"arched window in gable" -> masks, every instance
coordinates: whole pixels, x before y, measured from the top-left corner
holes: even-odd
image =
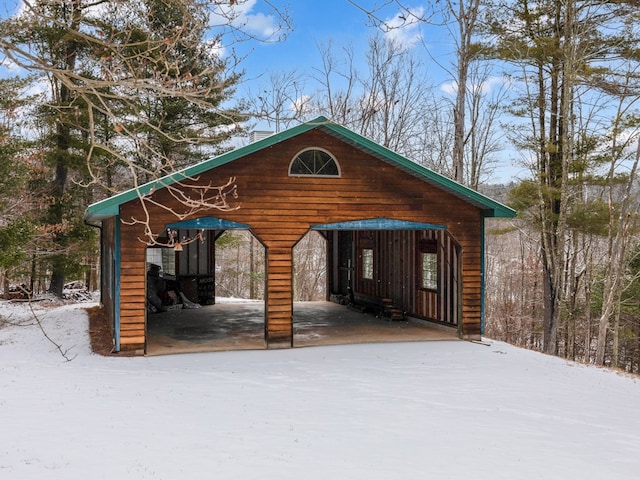
[[[341,177],[339,165],[334,157],[328,151],[313,147],[299,152],[290,163],[289,172],[289,176],[305,176],[328,177]]]

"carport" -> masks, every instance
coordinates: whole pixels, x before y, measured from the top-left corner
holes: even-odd
[[[398,331],[412,317],[448,326],[448,334],[468,339],[479,339],[484,329],[484,218],[515,216],[515,211],[445,177],[423,167],[321,116],[313,120],[88,206],[85,220],[101,223],[102,267],[101,284],[102,302],[112,326],[115,351],[153,352],[149,326],[158,319],[147,312],[147,250],[149,246],[163,245],[170,262],[175,250],[176,275],[186,278],[179,288],[206,300],[215,282],[215,265],[210,264],[210,249],[219,231],[235,227],[248,229],[265,249],[265,272],[259,348],[290,348],[328,337],[333,328],[340,328],[341,343],[350,336],[354,321],[338,326],[348,310],[341,303],[396,312],[397,323],[384,320],[374,326],[368,318],[350,341],[371,335],[371,339],[383,338],[382,331],[391,328]],[[341,313],[323,316],[324,308],[305,321],[305,310],[294,302],[294,247],[311,230],[320,231],[327,241],[327,308],[341,308]],[[256,331],[236,321],[225,328],[238,334],[237,349],[245,332]],[[200,325],[201,343],[214,334],[214,327]],[[189,325],[178,326],[174,320],[172,336],[188,335]],[[187,240],[205,238],[205,242],[182,245],[183,234]],[[229,201],[219,208],[218,197]],[[192,313],[179,317],[185,321]]]

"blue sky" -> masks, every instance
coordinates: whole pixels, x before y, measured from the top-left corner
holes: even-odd
[[[236,25],[244,31],[265,41],[253,40],[228,44],[228,51],[232,47],[247,56],[241,66],[247,71],[247,77],[252,78],[267,70],[285,70],[296,69],[302,72],[320,64],[320,56],[316,44],[325,44],[331,39],[337,47],[351,42],[356,51],[364,52],[368,39],[376,33],[376,29],[370,26],[366,15],[347,0],[273,0],[268,2],[264,0],[238,0],[239,5],[234,7],[239,16]],[[454,47],[442,28],[438,35],[430,35],[428,42],[429,49],[442,59]],[[277,13],[274,8],[281,12],[288,11],[292,28],[283,41],[276,41],[278,34],[270,34],[277,29],[278,21]],[[424,26],[414,25],[407,28],[394,30],[393,34],[407,43],[416,43],[417,35],[424,32]],[[4,18],[15,11],[21,0],[0,0],[0,17]],[[380,13],[380,18],[394,23],[398,8],[388,8]],[[429,3],[422,0],[409,0],[407,4],[416,6],[416,11],[425,10],[419,5]],[[370,0],[363,0],[358,2],[365,8],[375,3]],[[217,24],[216,18],[213,14],[211,24]],[[424,49],[424,45],[416,45],[415,49]]]
[[[313,0],[300,0],[290,4],[288,9],[292,22],[292,29],[283,42],[251,42],[246,45],[237,45],[244,51],[251,48],[252,53],[245,63],[249,75],[268,69],[297,69],[303,71],[320,64],[320,57],[316,44],[325,44],[331,39],[336,47],[352,43],[356,51],[364,52],[368,39],[380,31],[371,25],[365,13],[346,0],[327,0],[320,2]],[[455,48],[445,28],[431,28],[428,32],[425,26],[417,23],[404,28],[394,30],[388,34],[413,47],[426,53],[425,47],[448,66],[449,62],[447,56]],[[264,1],[249,0],[244,4],[245,12],[240,18],[244,29],[264,38],[268,35],[269,28],[274,28],[278,19]],[[398,9],[393,7],[388,7],[379,13],[380,18],[393,24],[397,23]],[[416,0],[408,3],[415,5],[415,11],[424,11],[425,1]],[[359,3],[365,7],[376,2],[363,0]],[[285,1],[271,3],[277,6],[286,5]]]

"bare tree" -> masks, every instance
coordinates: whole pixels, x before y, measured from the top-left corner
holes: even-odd
[[[507,96],[507,88],[502,78],[496,79],[491,76],[491,67],[486,63],[481,63],[476,61],[469,67],[468,74],[469,85],[467,89],[467,97],[466,104],[467,112],[465,116],[467,125],[463,141],[464,155],[465,160],[462,165],[464,172],[463,179],[465,184],[475,190],[490,177],[495,160],[494,156],[504,148],[503,143],[499,140],[500,132],[498,121],[499,116],[503,111],[502,105]]]
[[[319,86],[317,100],[313,104],[313,108],[317,111],[325,111],[333,121],[346,126],[352,126],[358,113],[359,75],[354,63],[354,52],[351,45],[341,48],[342,56],[336,56],[333,41],[329,41],[326,45],[318,45],[321,61],[321,66],[314,69],[312,77]]]
[[[444,7],[445,20],[449,15],[454,19],[457,31],[453,37],[456,43],[456,99],[453,111],[454,127],[453,168],[453,175],[455,180],[461,183],[465,183],[464,173],[465,169],[465,142],[467,135],[467,124],[466,119],[468,86],[470,69],[480,51],[477,44],[473,42],[475,35],[480,13],[481,0],[447,0]]]
[[[425,46],[426,55],[449,75],[453,87],[454,99],[451,105],[451,113],[438,112],[440,117],[451,117],[448,125],[452,132],[441,137],[451,137],[449,166],[439,170],[461,183],[477,188],[480,176],[485,173],[482,169],[490,167],[488,157],[497,150],[498,144],[495,140],[495,120],[498,109],[498,103],[487,99],[488,74],[487,65],[482,65],[484,51],[483,47],[477,40],[481,17],[485,1],[481,0],[449,0],[438,2],[429,9],[413,7],[401,0],[391,0],[372,7],[365,7],[362,2],[348,0],[368,16],[372,24],[386,33],[420,24],[427,24],[442,27],[447,30],[454,44],[453,66],[443,65],[429,53],[429,47]],[[382,13],[394,6],[397,12],[393,17],[386,17]],[[441,152],[447,151],[446,144],[442,144]],[[437,127],[441,132],[443,124],[438,122]],[[493,99],[499,99],[499,93]]]
[[[322,67],[317,69],[314,76],[320,86],[312,96],[311,111],[329,114],[332,119],[393,150],[410,158],[419,159],[423,145],[418,141],[423,137],[425,116],[429,115],[431,97],[424,67],[407,48],[392,39],[375,36],[370,40],[366,58],[366,66],[360,70],[355,67],[353,50],[349,47],[343,49],[344,58],[337,58],[331,45],[320,47]]]
[[[454,176],[451,162],[452,154],[454,129],[452,128],[453,122],[451,109],[447,103],[432,90],[428,95],[427,100],[428,108],[420,122],[421,129],[416,142],[417,149],[412,157],[416,162],[451,178]]]
[[[364,92],[359,105],[360,122],[359,129],[364,135],[395,151],[411,156],[413,139],[420,131],[419,119],[426,113],[425,97],[427,98],[428,85],[423,66],[407,48],[395,40],[376,36],[370,41],[367,56],[368,72],[362,78]]]
[[[259,91],[248,90],[247,94],[251,116],[256,119],[265,121],[275,132],[279,132],[284,128],[289,128],[293,123],[297,123],[303,120],[305,115],[310,98],[304,94],[305,78],[293,70],[288,72],[271,72],[266,75],[266,82],[259,87]]]
[[[296,245],[294,249],[294,299],[297,301],[314,301],[326,299],[326,268],[327,264],[326,255],[326,239],[318,232],[311,231],[306,234]]]

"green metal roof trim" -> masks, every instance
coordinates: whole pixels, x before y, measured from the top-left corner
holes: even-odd
[[[172,185],[261,150],[316,128],[320,128],[332,134],[417,177],[468,201],[482,210],[485,216],[511,218],[517,214],[514,210],[450,179],[424,167],[348,129],[321,116],[313,120],[273,135],[192,166],[90,205],[85,212],[85,220],[98,221],[119,214],[120,205],[151,193],[156,190]]]
[[[241,229],[249,229],[250,225],[214,217],[202,217],[188,220],[171,223],[166,225],[166,228],[175,229],[195,229],[218,230]]]
[[[446,229],[446,226],[441,225],[391,219],[379,217],[378,218],[340,222],[327,224],[315,225],[310,228],[313,230],[441,230]]]

